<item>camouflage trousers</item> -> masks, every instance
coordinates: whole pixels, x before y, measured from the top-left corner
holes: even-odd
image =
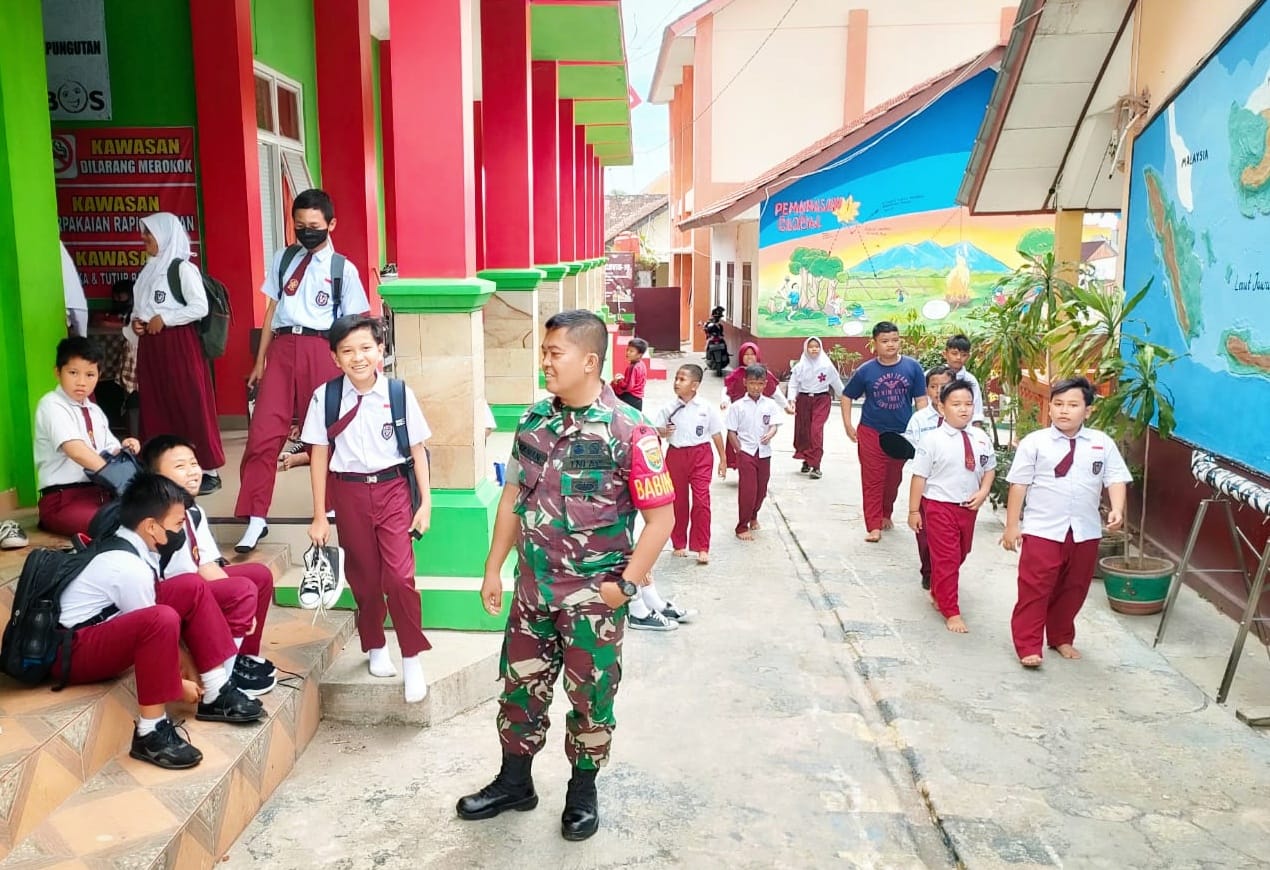
[[[580,769],[598,769],[607,763],[615,720],[614,703],[621,676],[621,646],[627,611],[625,605],[614,612],[596,595],[583,590],[555,604],[529,602],[518,590],[513,599],[504,637],[500,669],[504,683],[497,723],[502,748],[506,754],[535,755],[545,744],[554,685],[563,669],[564,688],[573,707],[566,717],[565,751],[571,764]]]

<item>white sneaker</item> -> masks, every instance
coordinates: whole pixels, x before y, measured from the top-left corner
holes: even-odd
[[[0,549],[6,550],[23,548],[29,546],[29,540],[19,524],[15,521],[9,520],[0,521]]]
[[[690,622],[697,614],[696,610],[678,607],[673,601],[667,600],[665,605],[660,612],[661,615],[678,623],[683,623]]]
[[[328,553],[329,548],[310,547],[303,555],[304,571],[298,590],[298,600],[301,608],[311,610],[320,607],[329,607],[330,593],[335,589],[334,600],[338,599],[339,592],[342,588],[337,581]]]

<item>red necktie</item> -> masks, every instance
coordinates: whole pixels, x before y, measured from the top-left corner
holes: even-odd
[[[975,456],[971,440],[967,432],[963,429],[961,433],[963,441],[965,467],[972,472],[976,470],[976,463]]]
[[[1076,438],[1069,438],[1069,452],[1059,461],[1054,470],[1055,477],[1065,477],[1071,469],[1073,465],[1075,456],[1076,442]]]
[[[312,252],[308,252],[300,261],[297,267],[287,280],[284,291],[287,296],[294,296],[298,290],[301,284],[307,268],[311,261],[313,256]]]
[[[339,418],[327,431],[328,441],[332,443],[351,423],[360,408],[364,396],[359,394],[356,399],[354,406],[346,413]]]
[[[91,447],[96,451],[95,433],[90,411],[86,406],[80,406],[80,410],[83,417]]]
[[[199,550],[194,526],[187,512],[185,520],[188,541],[195,568],[199,568]]]
[[[944,418],[940,417],[939,418],[937,422],[936,428],[938,428],[943,425],[944,421]]]

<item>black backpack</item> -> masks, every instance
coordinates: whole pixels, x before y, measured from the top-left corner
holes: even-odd
[[[72,640],[76,630],[103,622],[118,612],[118,607],[111,605],[95,616],[71,628],[60,625],[62,595],[73,580],[77,578],[98,554],[115,550],[133,550],[128,542],[110,535],[78,551],[39,548],[28,554],[15,589],[13,607],[0,644],[0,666],[7,675],[25,684],[35,685],[47,679],[60,649],[61,653],[61,678],[54,691],[64,688],[70,673]]]
[[[391,413],[398,451],[404,461],[407,482],[411,493],[412,511],[417,511],[421,504],[421,496],[413,470],[414,466],[406,421],[406,383],[400,379],[389,378],[388,385]],[[325,428],[329,431],[338,419],[344,380],[343,375],[327,382],[325,386]],[[427,453],[429,464],[430,468],[430,453]]]
[[[334,253],[331,258],[330,269],[332,288],[332,323],[339,318],[342,300],[342,278],[344,266],[346,259],[342,254]],[[285,249],[281,258],[277,277],[279,293],[285,285],[285,276],[290,265],[305,249],[300,244],[292,244]]]
[[[209,359],[215,359],[223,356],[226,350],[232,315],[228,291],[223,282],[200,272],[208,304],[208,313],[196,324],[204,354]],[[167,276],[169,288],[177,302],[182,305],[187,305],[181,286],[180,273],[181,260],[175,258],[169,265]]]

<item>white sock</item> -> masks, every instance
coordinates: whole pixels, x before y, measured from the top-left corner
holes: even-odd
[[[332,509],[326,512],[327,519],[328,518],[334,518],[335,516],[335,511]]]
[[[223,666],[226,674],[233,674],[237,656],[233,656],[226,660]]]
[[[258,542],[261,535],[267,527],[266,521],[264,517],[251,516],[249,520],[245,531],[237,546],[254,547]]]
[[[208,476],[219,479],[219,474],[218,470],[210,470],[204,469],[203,473]]]
[[[385,646],[377,649],[368,650],[369,662],[369,670],[372,676],[388,678],[397,676],[397,671]]]
[[[641,587],[640,594],[640,599],[648,608],[659,612],[667,606],[666,600],[661,597],[656,589],[655,584],[650,582],[648,585]]]
[[[645,619],[649,617],[651,613],[650,609],[639,595],[631,599],[629,603],[629,611],[631,616],[640,619]]]
[[[258,655],[248,655],[245,657],[257,663],[263,663],[267,660],[263,657]]]
[[[428,690],[420,656],[403,657],[404,696],[407,703],[416,703],[421,701],[426,697]]]
[[[219,695],[221,690],[228,682],[228,676],[226,670],[219,666],[210,671],[200,674],[204,689],[203,703],[212,703]]]
[[[158,724],[166,718],[165,714],[155,718],[138,717],[137,724],[137,731],[138,735],[143,737],[148,735],[156,730]]]

